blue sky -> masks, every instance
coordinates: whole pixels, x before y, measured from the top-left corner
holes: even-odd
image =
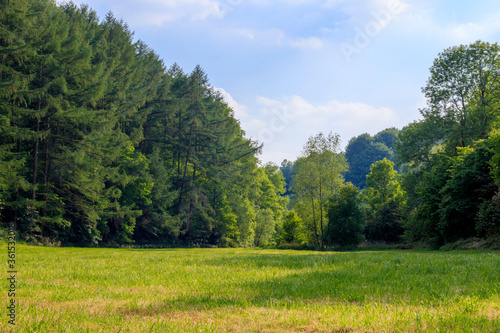
[[[264,151],[260,158],[264,163],[270,161],[280,164],[283,159],[293,160],[299,155],[306,140],[321,131],[339,133],[344,147],[351,137],[366,133],[374,134],[388,127],[401,127],[421,117],[418,110],[426,105],[421,89],[425,84],[431,66],[438,53],[452,46],[471,43],[479,39],[493,43],[500,41],[500,2],[496,0],[478,0],[474,1],[428,0],[86,0],[87,4],[102,18],[110,11],[128,23],[136,38],[142,40],[155,50],[168,66],[176,62],[188,73],[198,64],[207,72],[212,86],[219,89],[233,108],[247,136],[264,143]]]

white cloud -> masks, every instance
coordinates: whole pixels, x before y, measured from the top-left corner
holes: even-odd
[[[291,48],[301,50],[318,50],[323,48],[324,44],[323,40],[318,37],[304,37],[292,38],[287,36],[282,30],[276,29],[252,29],[236,28],[234,29],[230,29],[218,30],[216,34],[218,40],[224,39],[233,42],[242,43],[266,47],[272,47]]]
[[[326,116],[330,115],[334,117],[338,117],[341,122],[353,126],[364,126],[372,124],[382,124],[400,121],[395,111],[386,107],[380,107],[380,108],[360,103],[344,103],[337,101],[330,101],[327,105],[318,107],[319,111],[324,113]]]
[[[438,21],[433,21],[429,22],[442,36],[456,43],[467,43],[472,42],[478,39],[490,39],[494,35],[500,33],[500,14],[494,14],[480,21],[463,23],[440,25]]]
[[[388,10],[395,13],[400,13],[409,6],[405,1],[401,0],[326,0],[323,7],[328,8],[333,8],[337,7],[348,13],[357,13],[369,10],[378,10],[383,9]]]
[[[286,5],[298,5],[316,2],[318,0],[220,0],[223,1],[231,1],[240,3],[244,1],[247,2],[251,2],[255,4],[262,5],[272,5],[276,3],[277,2],[282,3]]]
[[[357,25],[364,25],[374,20],[382,24],[386,24],[405,11],[410,7],[407,3],[401,0],[327,0],[322,7],[326,8],[337,9],[349,15],[350,16],[349,23]]]
[[[411,12],[404,15],[404,19],[401,23],[398,30],[408,36],[412,35],[421,39],[425,37],[428,43],[432,43],[436,42],[450,46],[454,45],[471,43],[479,39],[495,42],[500,32],[500,13],[496,12],[485,15],[479,19],[468,21],[443,20],[437,13],[430,13],[427,7],[414,6]]]
[[[227,42],[240,44],[241,43],[249,45],[253,47],[257,45],[262,46],[269,47],[282,46],[284,42],[285,38],[284,32],[278,29],[258,29],[236,28],[224,28],[226,29],[214,30],[213,36],[219,41],[223,40]]]
[[[316,37],[311,37],[309,38],[303,38],[293,39],[289,41],[289,45],[294,48],[305,49],[309,49],[307,50],[314,49],[318,49],[322,48],[323,44],[322,40]]]
[[[252,31],[248,29],[238,29],[234,31],[239,34],[243,37],[250,40],[254,40],[255,38],[255,33]]]
[[[247,117],[247,108],[243,105],[239,104],[225,89],[221,88],[213,88],[220,93],[227,105],[233,109],[235,117],[238,119],[242,119]]]
[[[477,24],[471,23],[464,24],[459,24],[442,27],[442,30],[445,35],[449,35],[451,37],[455,40],[470,40],[476,36],[482,34],[485,29]]]
[[[373,0],[374,10],[386,10],[390,12],[394,15],[400,14],[410,7],[409,4],[404,1],[400,0]]]
[[[122,18],[128,23],[134,26],[158,26],[182,20],[193,21],[201,21],[210,18],[220,18],[224,16],[225,12],[220,3],[214,0],[144,0],[140,1],[130,0],[109,1],[110,8],[115,15]],[[89,0],[91,2],[96,0]]]
[[[242,126],[248,136],[264,144],[263,154],[261,158],[263,162],[272,161],[278,164],[285,158],[291,160],[299,156],[303,146],[309,137],[320,132],[327,133],[331,131],[340,135],[344,145],[353,137],[366,132],[374,134],[386,128],[395,126],[400,127],[404,125],[395,111],[386,107],[377,107],[361,103],[346,103],[334,100],[321,104],[315,104],[300,96],[293,95],[277,99],[262,97],[257,97],[255,104],[247,107],[247,114],[241,120]]]

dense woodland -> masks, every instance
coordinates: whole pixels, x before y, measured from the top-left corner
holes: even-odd
[[[38,244],[97,246],[141,245],[164,246],[310,246],[319,247],[357,245],[364,241],[395,243],[424,243],[437,246],[471,237],[494,237],[500,235],[500,123],[500,46],[482,42],[450,48],[439,54],[431,68],[427,84],[422,90],[427,100],[427,107],[421,110],[422,118],[400,130],[391,127],[375,135],[363,134],[350,140],[343,152],[339,135],[318,133],[305,143],[301,156],[294,161],[283,161],[280,167],[259,162],[260,144],[247,138],[232,110],[210,83],[202,68],[198,66],[188,74],[175,64],[167,67],[155,52],[133,36],[126,23],[109,14],[102,20],[88,7],[71,4],[57,5],[49,0],[9,0],[0,4],[0,214],[3,228],[15,220],[19,239]]]

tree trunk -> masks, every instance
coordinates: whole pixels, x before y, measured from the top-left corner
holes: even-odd
[[[323,209],[322,192],[322,187],[321,180],[320,178],[319,190],[319,194],[320,212],[320,224],[321,232],[322,236],[324,234],[323,219]]]
[[[38,134],[40,130],[40,121],[41,99],[41,94],[38,98],[37,112],[36,133],[37,136],[35,140],[34,157],[33,173],[32,186],[32,200],[36,200],[36,195],[37,175],[38,166],[39,146],[39,141]],[[40,59],[39,76],[39,81],[38,88],[41,89],[42,83],[42,75],[43,63]]]
[[[32,200],[36,200],[36,190],[35,188],[37,184],[37,172],[38,166],[39,146],[39,141],[38,136],[35,140],[34,157],[33,169],[32,188]],[[38,135],[40,128],[40,120],[38,117],[37,120],[36,131],[37,135]],[[39,104],[39,110],[40,108],[40,102]]]
[[[48,136],[47,136],[44,141],[44,176],[43,174],[44,182],[44,199],[47,204],[48,199],[49,185],[48,181],[49,179],[49,174],[51,167],[51,161],[49,161],[49,140]],[[50,129],[50,118],[49,116],[47,123],[47,131],[51,130]]]
[[[315,209],[314,200],[315,199],[311,198],[312,205],[313,219],[313,226],[315,234],[316,241],[318,246],[320,246],[319,237],[316,223],[315,216]]]
[[[186,160],[184,166],[183,176],[181,182],[180,191],[179,191],[178,212],[180,212],[180,209],[183,197],[183,192],[185,184],[185,180],[187,173],[189,159],[190,155],[192,140],[192,125],[191,124],[189,138],[186,155]]]

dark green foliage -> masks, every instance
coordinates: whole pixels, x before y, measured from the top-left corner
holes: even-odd
[[[149,156],[149,176],[153,179],[154,185],[151,191],[151,203],[144,207],[142,215],[137,218],[135,231],[133,236],[136,243],[141,244],[163,243],[170,244],[175,243],[180,231],[180,222],[179,218],[170,214],[170,210],[177,196],[177,192],[173,191],[171,182],[172,172],[168,165],[161,157],[159,150],[155,149]]]
[[[498,189],[490,172],[489,163],[492,157],[489,141],[478,142],[475,149],[462,149],[459,155],[453,158],[442,155],[434,155],[431,161],[432,165],[428,171],[421,172],[422,177],[417,190],[421,202],[415,209],[415,215],[407,226],[406,237],[414,241],[425,241],[438,245],[449,242],[454,242],[460,239],[479,236],[487,236],[487,230],[494,231],[496,224],[496,211],[497,207],[495,197]]]
[[[442,220],[441,218],[440,228],[445,242],[453,242],[464,238],[476,236],[476,218],[483,203],[490,202],[497,191],[497,188],[490,173],[490,169],[488,163],[492,157],[488,142],[483,141],[478,143],[475,149],[463,149],[458,156],[454,158],[454,162],[449,171],[451,176],[441,191],[442,195],[441,208]]]
[[[290,244],[296,244],[300,242],[300,235],[299,237],[301,220],[295,211],[289,211],[285,217],[283,223],[283,230],[282,239],[285,243]]]
[[[385,158],[395,162],[394,154],[392,148],[393,142],[397,136],[399,131],[394,128],[390,128],[378,133],[373,137],[366,133],[351,139],[346,147],[345,156],[349,165],[349,170],[346,175],[346,181],[350,182],[359,188],[362,189],[366,187],[366,176],[370,171],[370,166],[374,163]]]
[[[347,246],[358,246],[364,239],[363,233],[366,217],[361,206],[362,202],[360,198],[359,191],[354,185],[348,183],[339,190],[339,192],[332,197],[328,205],[328,225],[324,235],[326,246],[334,245]]]
[[[488,194],[491,195],[494,190],[498,191],[492,196],[491,200],[488,195],[479,206],[479,211],[476,217],[476,230],[479,237],[490,237],[500,234],[500,193],[492,184],[488,184],[489,188]],[[490,170],[490,175],[494,181],[497,188],[500,184],[500,133],[497,129],[490,133],[490,137],[481,144],[482,149],[486,156],[493,155],[486,166],[482,165],[482,170],[485,171]],[[487,146],[488,150],[484,152],[484,146]],[[488,177],[483,174],[483,179]]]
[[[375,142],[384,144],[386,147],[391,148],[393,147],[393,143],[401,131],[396,128],[388,128],[378,133],[373,137],[373,141]]]
[[[498,193],[490,200],[485,200],[479,207],[479,211],[476,217],[476,231],[478,236],[481,237],[486,238],[500,235],[500,194]]]
[[[395,154],[399,163],[402,164],[408,164],[413,168],[417,168],[423,165],[429,164],[432,154],[442,149],[442,145],[444,134],[442,125],[434,122],[433,120],[423,120],[421,121],[416,121],[407,125],[401,132],[395,140],[394,145]]]
[[[423,241],[436,246],[442,245],[443,241],[442,235],[439,229],[441,218],[440,210],[442,198],[441,190],[446,184],[450,176],[448,171],[452,164],[452,159],[444,155],[436,154],[431,157],[429,169],[424,171],[408,173],[405,177],[406,181],[411,174],[413,181],[403,182],[406,189],[409,185],[415,194],[414,204],[412,214],[406,225],[405,237],[408,241],[413,242]]]
[[[267,246],[279,243],[340,244],[337,221],[348,224],[350,220],[329,219],[325,207],[330,204],[334,215],[355,209],[354,190],[343,185],[343,176],[364,191],[367,207],[366,236],[371,240],[395,242],[405,226],[405,240],[430,242],[436,245],[476,236],[485,237],[499,233],[500,137],[497,132],[500,89],[500,49],[499,45],[480,42],[449,48],[439,55],[431,68],[429,79],[423,91],[429,103],[421,112],[423,119],[409,124],[401,133],[392,127],[372,136],[363,134],[350,140],[344,155],[339,152],[339,137],[333,134],[312,136],[304,148],[303,156],[293,162],[284,160],[280,168],[271,164],[259,166],[256,155],[261,148],[258,143],[246,138],[234,113],[215,89],[211,88],[207,75],[199,65],[189,74],[175,64],[167,69],[157,54],[141,41],[134,42],[133,34],[125,23],[109,14],[101,21],[89,7],[70,4],[57,5],[51,0],[11,0],[0,3],[0,215],[3,224],[16,220],[20,236],[28,241],[51,244],[112,245],[132,244],[239,246]],[[286,210],[288,196],[301,219]],[[346,206],[326,202],[332,195]],[[394,168],[396,158],[403,176],[402,181]]]
[[[401,237],[404,233],[402,208],[395,202],[391,202],[386,205],[382,206],[378,211],[369,211],[367,224],[364,232],[367,240],[376,242],[397,243],[401,241]]]
[[[498,60],[500,45],[478,41],[469,45],[462,45],[449,48],[439,54],[430,70],[430,76],[426,85],[422,90],[428,100],[428,108],[420,110],[425,120],[442,127],[446,151],[454,154],[456,147],[465,147],[477,140],[486,138],[499,114],[496,107],[500,85],[500,64]]]
[[[223,246],[254,243],[255,228],[259,228],[259,245],[271,242],[275,227],[281,227],[281,220],[286,204],[284,183],[276,167],[258,168],[256,154],[261,149],[258,144],[246,138],[231,110],[216,90],[210,88],[207,76],[198,65],[188,76],[176,64],[167,70],[159,57],[141,41],[133,42],[133,34],[125,23],[108,14],[102,23],[87,6],[78,7],[71,3],[58,6],[50,0],[12,1],[1,3],[0,20],[0,204],[2,221],[17,221],[22,238],[35,242],[92,245],[99,244],[118,245],[136,242],[140,244],[209,244]]]
[[[500,69],[499,55],[500,47],[496,44],[490,44],[479,41],[468,45],[463,45],[447,49],[437,57],[431,69],[430,77],[423,91],[428,100],[428,107],[420,111],[424,119],[406,127],[398,137],[395,144],[396,154],[400,162],[405,164],[404,186],[409,195],[405,238],[410,241],[422,241],[438,246],[461,239],[479,236],[486,237],[496,233],[498,229],[498,210],[496,196],[498,189],[495,179],[498,168],[498,161],[496,157],[497,133],[491,130],[497,128]]]
[[[291,196],[294,194],[293,189],[293,177],[295,174],[294,162],[293,161],[289,161],[285,159],[286,160],[283,160],[281,164],[280,169],[283,175],[286,185],[286,190],[284,194],[283,195],[287,196]]]

